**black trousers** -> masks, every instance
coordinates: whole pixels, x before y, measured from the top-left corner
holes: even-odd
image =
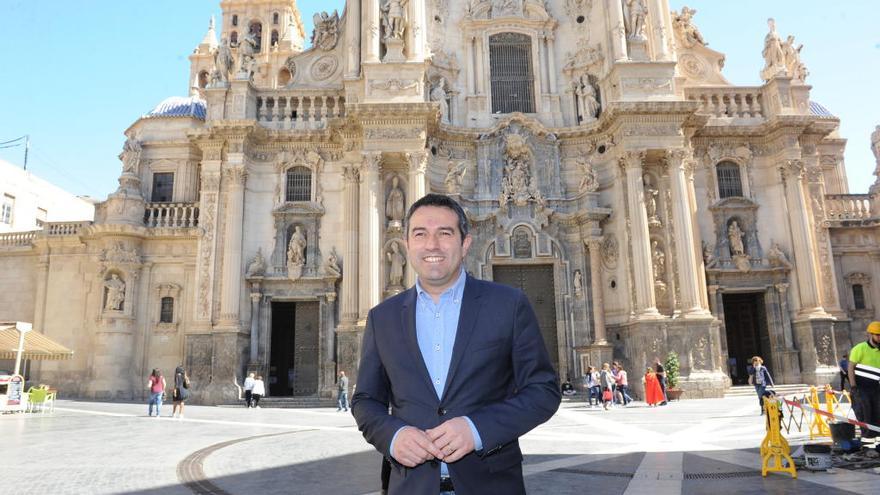
[[[245,390],[245,398],[247,407],[250,407],[252,404],[252,390]]]
[[[880,387],[867,387],[859,386],[853,395],[854,399],[854,409],[856,416],[859,420],[874,426],[880,427]],[[873,438],[878,436],[877,432],[865,429],[862,433],[862,438]]]

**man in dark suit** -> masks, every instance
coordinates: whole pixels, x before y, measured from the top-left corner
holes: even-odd
[[[392,466],[389,494],[435,495],[441,492],[453,492],[458,495],[525,494],[518,438],[554,415],[560,403],[560,390],[534,313],[525,295],[519,290],[467,276],[462,263],[472,241],[463,209],[453,199],[430,193],[413,204],[406,217],[407,257],[419,277],[414,287],[374,307],[368,315],[357,386],[352,402],[353,413],[365,439],[389,460]]]

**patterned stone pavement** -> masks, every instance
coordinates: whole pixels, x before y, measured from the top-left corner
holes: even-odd
[[[187,406],[185,420],[146,417],[146,405],[134,404],[59,401],[55,414],[0,415],[0,455],[6,467],[1,493],[225,495],[252,494],[318,494],[363,495],[377,493],[380,456],[364,442],[350,415],[330,409],[292,410]],[[589,492],[608,494],[748,493],[801,494],[869,493],[880,484],[880,476],[840,470],[835,474],[800,472],[797,480],[776,473],[762,479],[757,449],[764,432],[763,421],[752,398],[681,401],[662,408],[647,408],[642,404],[606,411],[588,408],[582,403],[565,403],[555,417],[521,439],[525,457],[524,471],[529,494],[581,494]],[[804,435],[788,437],[794,443],[803,443]]]

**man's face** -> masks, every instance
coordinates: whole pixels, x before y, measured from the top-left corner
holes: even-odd
[[[874,347],[880,347],[880,334],[876,334],[868,333],[868,338],[871,343]]]
[[[469,234],[463,241],[458,225],[458,218],[455,212],[449,208],[433,206],[425,206],[417,209],[410,218],[407,239],[407,258],[418,275],[422,287],[431,295],[439,295],[454,283],[459,275],[462,262],[467,253],[472,240]]]

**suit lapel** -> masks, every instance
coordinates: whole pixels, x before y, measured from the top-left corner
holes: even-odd
[[[441,403],[445,400],[449,393],[456,372],[462,360],[473,332],[478,316],[480,308],[481,286],[475,279],[468,275],[463,293],[458,325],[453,348],[453,352]]]
[[[401,316],[402,320],[401,323],[404,333],[404,341],[411,358],[415,363],[422,380],[429,390],[431,397],[436,397],[436,392],[431,381],[429,372],[425,363],[418,344],[416,329],[416,306],[418,293],[414,285],[404,300]]]

